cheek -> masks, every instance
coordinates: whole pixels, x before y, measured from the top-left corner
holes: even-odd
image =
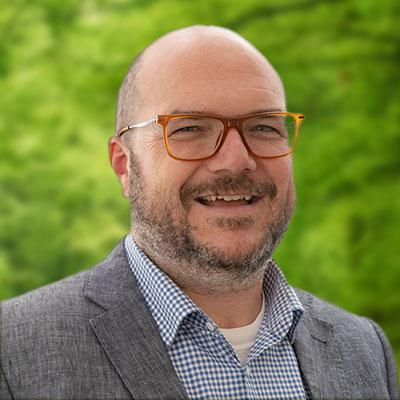
[[[286,192],[288,187],[293,185],[293,179],[292,162],[290,157],[286,157],[281,159],[273,160],[270,166],[269,170],[270,174],[278,188],[278,191]]]
[[[279,166],[276,171],[276,176],[274,177],[278,190],[279,201],[280,205],[285,204],[288,212],[292,212],[295,204],[296,198],[294,179],[292,165],[292,160],[288,156],[288,159],[283,161]]]
[[[193,176],[196,166],[192,163],[175,160],[169,157],[165,149],[163,142],[159,140],[145,141],[141,140],[141,158],[143,169],[142,173],[146,184],[145,190],[153,196],[156,196],[159,203],[164,201],[168,203],[167,206],[180,207],[180,193],[181,187]]]
[[[146,184],[146,189],[150,192],[162,185],[163,181],[163,172],[167,169],[165,168],[166,160],[166,154],[162,138],[156,137],[149,135],[144,135],[135,139],[134,147],[135,156],[139,159],[141,164],[143,177]]]
[[[278,207],[284,203],[292,203],[294,200],[294,183],[292,167],[292,161],[290,157],[280,159],[272,160],[266,160],[266,163],[264,164],[265,172],[271,181],[276,185],[277,190],[277,194],[276,201],[272,203],[272,207]]]

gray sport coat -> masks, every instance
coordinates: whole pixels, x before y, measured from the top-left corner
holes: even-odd
[[[187,399],[187,394],[176,374],[154,320],[148,310],[128,265],[122,241],[106,259],[94,268],[16,298],[1,303],[1,343],[0,400],[17,399],[74,399]],[[314,399],[375,399],[398,398],[397,373],[390,345],[379,327],[368,319],[353,315],[302,291],[296,291],[306,310],[299,323],[293,345],[306,388]]]

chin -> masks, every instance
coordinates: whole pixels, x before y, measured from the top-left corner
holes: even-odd
[[[226,256],[237,254],[243,254],[244,256],[258,248],[263,247],[263,243],[265,239],[263,233],[252,231],[254,230],[235,229],[230,230],[218,231],[210,237],[209,235],[205,241],[205,247],[211,247],[218,250],[222,253],[228,255]],[[200,243],[204,241],[200,239]]]

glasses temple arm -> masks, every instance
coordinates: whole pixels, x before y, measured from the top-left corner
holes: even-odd
[[[157,116],[155,116],[150,119],[133,125],[129,125],[123,128],[118,132],[117,136],[121,137],[121,136],[129,130],[133,129],[134,128],[138,128],[145,127],[151,124],[152,123],[157,122],[158,120]]]

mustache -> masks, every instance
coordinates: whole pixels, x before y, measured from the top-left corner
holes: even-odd
[[[276,184],[270,181],[256,182],[245,175],[235,176],[236,177],[228,176],[222,176],[217,178],[212,182],[205,182],[194,185],[187,183],[182,186],[180,193],[180,197],[183,204],[186,207],[191,199],[196,198],[205,193],[216,193],[237,192],[250,193],[259,196],[266,196],[273,200],[277,194],[277,189]]]

